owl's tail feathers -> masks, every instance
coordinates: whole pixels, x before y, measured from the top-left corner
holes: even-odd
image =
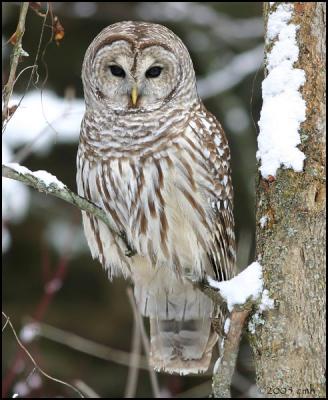
[[[218,339],[218,335],[212,329],[210,320],[197,319],[181,321],[171,320],[158,320],[151,317],[150,322],[151,350],[150,357],[150,364],[155,370],[175,374],[185,375],[190,374],[196,374],[204,372],[208,369],[211,359],[213,347]]]

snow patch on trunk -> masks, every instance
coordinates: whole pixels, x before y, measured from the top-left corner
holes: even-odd
[[[262,83],[262,90],[263,104],[259,123],[260,131],[258,138],[258,144],[257,159],[261,161],[260,171],[263,178],[267,179],[270,175],[275,177],[278,167],[291,168],[298,172],[302,171],[305,155],[297,147],[301,142],[299,132],[300,124],[305,121],[306,105],[299,90],[305,82],[305,71],[293,67],[294,63],[298,61],[299,51],[296,39],[298,26],[289,22],[291,21],[294,4],[280,4],[275,11],[269,15],[266,41],[270,42],[276,39],[270,52],[267,56],[267,68],[268,74]]]

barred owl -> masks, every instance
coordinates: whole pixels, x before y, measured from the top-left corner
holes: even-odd
[[[213,348],[222,334],[222,329],[227,313],[226,309],[214,307],[210,298],[194,287],[190,280],[200,281],[209,276],[220,281],[230,279],[235,273],[235,246],[229,147],[221,126],[213,115],[207,111],[197,93],[194,68],[188,51],[179,38],[167,28],[157,24],[129,21],[107,26],[94,40],[86,51],[82,71],[86,108],[82,123],[77,159],[77,192],[102,208],[117,231],[124,233],[126,239],[137,252],[133,257],[127,257],[125,243],[118,237],[113,235],[102,221],[83,211],[84,231],[93,257],[99,259],[111,278],[120,274],[132,280],[137,304],[142,315],[149,317],[151,342],[150,363],[156,370],[184,374],[204,372],[209,366]],[[211,322],[214,317],[220,328],[214,329]]]

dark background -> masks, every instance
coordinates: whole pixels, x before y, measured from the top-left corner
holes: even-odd
[[[11,244],[3,253],[3,310],[10,318],[18,333],[35,316],[41,323],[41,333],[26,346],[43,370],[57,378],[70,382],[80,379],[101,397],[124,397],[128,371],[127,367],[89,355],[65,345],[71,336],[61,331],[56,337],[61,343],[54,341],[54,331],[47,328],[44,323],[114,349],[130,352],[133,326],[133,316],[126,292],[129,282],[119,279],[109,282],[99,263],[92,260],[83,236],[80,213],[74,208],[61,201],[29,189],[31,198],[26,216],[17,224],[3,214],[3,223],[11,234]],[[65,30],[65,36],[58,46],[54,41],[46,45],[51,35],[51,22],[49,16],[41,46],[42,59],[38,62],[39,82],[31,85],[28,90],[51,91],[61,98],[68,95],[77,99],[83,96],[80,74],[83,57],[86,49],[95,36],[107,25],[124,20],[145,20],[164,24],[182,38],[190,51],[199,82],[216,71],[224,70],[241,54],[246,53],[262,44],[262,2],[154,3],[130,2],[110,2],[100,3],[64,2],[51,3],[53,14],[57,16]],[[233,87],[210,96],[205,93],[205,105],[221,122],[226,132],[231,148],[235,206],[236,231],[238,242],[238,267],[243,270],[253,259],[254,235],[254,196],[256,161],[256,128],[253,121],[258,121],[261,102],[260,87],[262,73],[261,59],[249,74],[242,71],[249,67],[241,62],[232,73],[243,77],[235,85],[229,73],[224,79]],[[42,377],[40,383],[33,372],[33,365],[28,359],[17,354],[18,346],[10,329],[7,325],[3,335],[3,380],[8,389],[6,397],[18,392],[19,397],[75,397],[74,392],[60,384],[52,382]],[[51,172],[75,191],[77,141],[68,143],[52,140],[51,149],[46,155],[32,150],[22,163],[32,170],[44,169]],[[210,376],[181,377],[158,374],[163,397],[189,396],[206,398],[210,390]],[[243,341],[233,385],[234,397],[256,397],[251,351]],[[11,45],[6,43],[16,28],[19,12],[19,3],[2,3],[3,17],[3,84],[8,78]],[[19,70],[31,64],[37,50],[43,19],[30,9],[27,16],[23,47],[31,55],[19,65]],[[153,397],[148,372],[140,370],[136,397]],[[24,73],[15,86],[16,94],[23,95],[30,74]],[[52,293],[48,283],[55,274],[58,291]],[[41,12],[45,12],[47,3],[42,3]],[[11,148],[15,155],[22,147]],[[77,122],[75,129],[77,134],[80,126]],[[9,125],[4,137],[10,133]]]

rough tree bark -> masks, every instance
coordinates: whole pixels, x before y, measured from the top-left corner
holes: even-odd
[[[299,147],[306,156],[304,171],[300,173],[290,170],[280,169],[274,182],[267,182],[258,175],[257,188],[257,222],[264,215],[269,216],[268,225],[263,229],[258,223],[256,235],[257,242],[256,253],[264,269],[264,283],[270,292],[270,297],[275,299],[276,308],[267,312],[265,324],[257,328],[255,335],[250,335],[255,357],[258,387],[268,397],[325,397],[325,204],[325,47],[326,43],[325,34],[326,8],[323,2],[294,2],[293,22],[299,26],[297,39],[300,50],[298,68],[305,70],[306,82],[302,89],[302,95],[307,104],[306,120],[301,126],[301,137],[302,143]],[[264,15],[266,23],[270,13],[277,7],[277,3],[264,3]],[[268,42],[266,52],[271,47]]]

